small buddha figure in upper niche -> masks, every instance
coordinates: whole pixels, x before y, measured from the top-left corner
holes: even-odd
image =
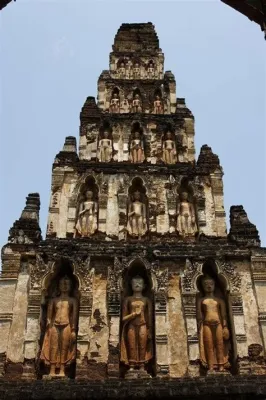
[[[177,230],[181,236],[186,237],[184,236],[189,236],[193,235],[197,232],[197,228],[195,214],[194,205],[189,201],[187,192],[183,192],[180,196],[180,200],[181,200],[178,205],[177,214]]]
[[[128,218],[127,229],[128,233],[132,236],[136,236],[140,238],[142,236],[147,232],[146,207],[145,203],[144,203],[141,198],[141,194],[137,189],[133,194],[129,204],[128,211]]]
[[[112,141],[109,137],[109,132],[105,130],[103,134],[103,138],[99,141],[98,149],[99,157],[98,157],[101,162],[108,162],[111,160],[112,156]]]
[[[110,112],[113,113],[119,113],[120,105],[120,101],[118,97],[118,94],[116,93],[114,93],[112,98],[110,102]]]
[[[157,95],[154,102],[154,113],[157,114],[163,114],[163,105],[161,99],[159,95]]]
[[[120,109],[120,113],[129,113],[129,103],[127,99],[124,99],[122,102]]]
[[[214,369],[218,369],[218,371],[223,371],[226,364],[228,365],[228,352],[229,342],[228,342],[230,335],[227,324],[225,303],[222,298],[215,297],[214,293],[215,289],[215,281],[210,277],[205,275],[202,280],[202,286],[204,293],[204,297],[199,299],[197,305],[197,319],[199,332],[200,352],[201,361],[205,367],[207,367],[209,371],[213,371]]]
[[[119,77],[125,77],[126,73],[125,63],[123,62],[121,62],[121,63],[118,70]]]
[[[174,139],[173,141],[172,133],[169,131],[168,131],[165,136],[164,140],[163,141],[163,161],[168,164],[172,164],[176,163],[177,159],[176,154],[176,145]]]
[[[132,162],[135,163],[139,163],[144,161],[144,147],[143,140],[142,140],[140,132],[136,131],[133,135],[133,137],[131,141],[130,142],[130,157]]]
[[[142,112],[142,103],[140,97],[138,93],[136,93],[133,99],[132,104],[132,113],[137,113]]]
[[[50,366],[50,376],[65,377],[65,369],[66,365],[74,361],[76,357],[76,341],[78,317],[78,306],[77,299],[70,297],[71,285],[71,281],[68,276],[66,276],[59,280],[59,290],[60,294],[56,297],[51,299],[48,304],[46,328],[40,359]],[[56,373],[56,369],[59,369],[59,373]]]
[[[150,299],[142,294],[145,287],[144,281],[141,276],[136,276],[132,278],[131,283],[133,294],[125,298],[122,308],[122,330],[120,350],[120,360],[126,365],[130,366],[129,373],[137,370],[141,373],[147,374],[145,366],[153,356],[152,345],[153,341],[152,328],[152,304]]]
[[[140,66],[138,62],[136,62],[133,68],[133,77],[135,78],[139,78],[140,76]]]
[[[154,68],[154,66],[152,62],[150,61],[148,65],[147,72],[147,77],[150,78],[154,78],[155,73]]]
[[[98,207],[97,202],[93,200],[94,194],[92,191],[88,190],[85,195],[85,199],[81,202],[78,215],[78,219],[76,225],[76,230],[80,236],[84,237],[88,237],[94,234],[97,229],[97,215]]]

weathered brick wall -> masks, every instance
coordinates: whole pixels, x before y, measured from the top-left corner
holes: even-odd
[[[38,381],[33,383],[27,382],[23,383],[19,382],[6,383],[0,382],[0,398],[3,400],[61,400],[71,399],[76,400],[95,399],[99,400],[112,399],[144,399],[148,400],[159,399],[194,400],[265,400],[266,392],[266,380],[261,377],[249,377],[245,378],[229,377],[208,377],[210,378],[194,379],[165,380],[159,381],[152,380],[142,381],[131,381],[127,382],[123,381],[95,382],[53,381]]]

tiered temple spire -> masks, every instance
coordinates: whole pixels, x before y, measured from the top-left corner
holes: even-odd
[[[0,297],[9,300],[0,304],[0,333],[3,340],[0,347],[0,369],[5,380],[66,378],[88,381],[101,380],[103,389],[108,379],[138,379],[141,384],[144,379],[155,377],[149,384],[162,394],[175,382],[190,377],[201,382],[207,374],[215,377],[216,383],[225,375],[232,379],[237,373],[245,386],[246,374],[266,374],[263,356],[265,342],[266,250],[260,247],[259,236],[255,226],[250,223],[242,206],[232,206],[230,213],[231,230],[227,236],[223,194],[223,172],[218,156],[204,144],[196,161],[194,142],[194,118],[183,99],[177,98],[175,78],[171,71],[164,72],[164,58],[154,26],[147,24],[122,24],[116,36],[110,57],[110,69],[100,74],[98,82],[98,98],[88,97],[81,110],[78,150],[75,137],[67,136],[62,150],[56,155],[53,166],[51,192],[46,239],[42,239],[39,226],[39,194],[30,194],[20,219],[11,227],[9,241],[2,250],[2,274],[0,280]],[[161,387],[160,378],[172,378],[169,384]],[[228,383],[227,394],[232,389]]]

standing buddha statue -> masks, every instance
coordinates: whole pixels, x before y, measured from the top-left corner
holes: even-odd
[[[145,366],[152,357],[153,356],[152,351],[152,305],[150,299],[146,297],[144,297],[142,293],[145,287],[144,281],[141,276],[136,276],[132,278],[131,283],[133,294],[125,298],[122,309],[122,331],[120,352],[121,356],[120,360],[129,367],[129,373],[138,370],[146,375]]]
[[[52,377],[65,377],[65,369],[66,365],[74,361],[76,357],[76,341],[78,317],[78,306],[77,301],[74,297],[70,297],[71,281],[67,275],[59,280],[59,289],[60,293],[58,297],[51,299],[48,304],[46,330],[42,347],[40,359],[44,361],[46,365],[50,365],[50,371],[49,375]],[[59,373],[56,373],[56,369],[59,369]]]
[[[204,276],[202,280],[202,285],[204,293],[204,297],[199,300],[197,306],[197,318],[200,342],[200,356],[202,364],[210,371],[212,371],[217,368],[220,372],[224,370],[224,366],[228,363],[228,341],[230,336],[227,324],[225,302],[220,298],[215,297],[214,293],[215,287],[215,280],[208,276]]]

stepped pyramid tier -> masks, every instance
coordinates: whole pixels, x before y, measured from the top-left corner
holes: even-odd
[[[4,382],[16,379],[33,381],[30,387],[34,390],[35,380],[64,380],[64,387],[46,382],[51,391],[68,391],[68,379],[84,380],[76,393],[90,380],[95,396],[97,388],[92,381],[102,380],[102,397],[112,390],[117,399],[129,390],[130,380],[138,380],[142,391],[148,378],[150,394],[155,390],[161,395],[175,393],[174,386],[179,384],[186,388],[186,396],[195,397],[195,382],[216,382],[207,389],[213,396],[218,386],[224,385],[224,397],[236,383],[238,393],[244,393],[246,386],[256,394],[256,383],[247,381],[246,375],[265,375],[266,311],[266,248],[261,248],[258,230],[249,220],[243,206],[232,206],[230,212],[230,229],[227,235],[223,195],[223,170],[218,157],[207,144],[203,145],[196,160],[194,142],[194,118],[184,99],[176,98],[175,76],[169,71],[164,72],[164,58],[154,26],[150,23],[137,24],[122,24],[115,37],[108,71],[102,71],[98,81],[98,99],[88,96],[81,110],[79,144],[73,136],[66,137],[62,150],[56,156],[53,165],[51,191],[46,238],[42,239],[39,223],[40,198],[36,193],[29,194],[22,214],[10,230],[8,242],[2,249],[2,270],[0,278],[0,371]],[[120,385],[108,386],[114,380],[123,380]],[[162,384],[161,378],[172,378]],[[195,398],[203,398],[199,393]]]

